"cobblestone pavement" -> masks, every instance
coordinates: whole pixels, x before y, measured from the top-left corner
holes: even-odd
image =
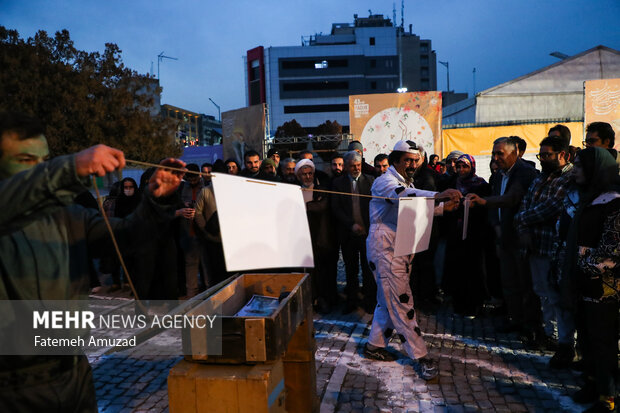
[[[314,321],[317,343],[316,359],[317,375],[317,392],[321,399],[321,412],[459,412],[463,411],[532,412],[582,411],[586,406],[574,404],[569,396],[576,390],[579,383],[577,372],[566,370],[552,370],[547,365],[551,353],[525,350],[515,335],[496,333],[500,318],[489,316],[470,319],[453,314],[447,305],[434,315],[418,311],[419,322],[429,347],[430,355],[439,361],[440,373],[438,381],[432,384],[419,379],[413,369],[411,361],[405,356],[394,362],[379,362],[362,358],[361,350],[369,332],[371,316],[361,310],[344,316],[338,310],[323,316],[315,315]],[[158,346],[177,342],[181,347],[180,332],[168,331],[152,338],[133,351],[91,357],[100,412],[168,412],[167,377],[169,369],[180,360],[180,356],[158,355]],[[400,344],[396,335],[389,345],[400,352]]]

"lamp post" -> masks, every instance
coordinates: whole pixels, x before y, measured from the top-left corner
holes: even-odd
[[[450,81],[449,72],[449,62],[447,61],[439,61],[439,63],[446,67],[447,71],[447,92],[450,92],[450,84],[449,79]]]
[[[221,117],[220,106],[217,104],[209,97],[208,99],[217,107],[218,111],[218,121],[221,122]]]

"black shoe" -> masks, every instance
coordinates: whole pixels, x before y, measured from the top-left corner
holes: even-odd
[[[556,352],[549,362],[549,366],[554,369],[566,369],[572,366],[575,355],[574,348],[570,345],[560,344]]]
[[[435,361],[427,358],[423,358],[418,360],[416,372],[421,379],[428,381],[435,379],[438,376],[439,370],[437,365]]]
[[[572,396],[573,401],[580,404],[586,404],[591,403],[598,400],[598,394],[594,380],[588,380],[585,385]]]
[[[389,351],[384,348],[378,348],[371,350],[368,346],[367,342],[364,347],[363,353],[365,357],[371,359],[381,361],[394,361],[398,359],[398,357]]]

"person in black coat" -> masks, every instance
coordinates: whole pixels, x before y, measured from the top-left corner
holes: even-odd
[[[486,294],[485,281],[485,237],[489,234],[486,210],[479,208],[470,209],[469,213],[466,238],[463,240],[464,223],[464,205],[462,202],[458,209],[443,214],[447,229],[447,250],[446,255],[451,258],[446,262],[446,289],[453,298],[453,309],[455,313],[470,316],[476,316],[480,312]],[[457,158],[456,167],[458,176],[454,189],[458,189],[464,196],[471,193],[482,197],[490,195],[491,187],[484,179],[476,175],[476,164],[473,156],[465,154]]]
[[[332,248],[333,230],[329,208],[329,194],[313,190],[329,190],[327,186],[315,177],[315,165],[310,159],[302,159],[296,165],[295,172],[301,187],[307,190],[302,192],[306,206],[307,215],[311,238],[314,260],[314,268],[310,271],[313,289],[313,299],[316,308],[321,314],[331,311],[328,299],[331,294],[330,287],[336,284],[329,271],[327,258]]]
[[[347,300],[344,313],[352,312],[359,303],[359,281],[358,277],[360,262],[362,270],[362,290],[363,298],[362,303],[364,310],[368,313],[372,313],[376,304],[376,283],[367,262],[366,253],[366,240],[369,228],[369,206],[370,198],[365,197],[342,195],[333,195],[331,205],[332,213],[336,220],[338,236],[342,250],[343,259],[345,264],[347,282],[345,290]],[[332,181],[332,190],[338,192],[365,195],[370,195],[374,177],[370,175],[362,173],[362,158],[357,151],[349,151],[344,156],[344,162],[346,173]]]
[[[478,205],[488,207],[498,218],[499,224],[497,228],[498,236],[498,251],[503,294],[510,321],[503,326],[502,331],[514,331],[521,330],[522,339],[529,345],[535,344],[536,336],[542,333],[542,322],[540,308],[540,302],[533,290],[529,267],[521,255],[518,243],[518,238],[514,223],[514,217],[518,210],[522,200],[528,189],[538,172],[533,168],[518,158],[517,145],[512,137],[501,137],[494,142],[492,156],[498,167],[501,175],[492,182],[492,195],[487,197],[482,197],[474,193],[467,196],[473,206]]]

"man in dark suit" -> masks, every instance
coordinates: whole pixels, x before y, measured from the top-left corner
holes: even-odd
[[[366,312],[373,313],[376,302],[376,284],[366,258],[366,242],[369,226],[369,204],[370,198],[366,197],[342,195],[334,195],[332,199],[332,212],[337,224],[337,231],[341,246],[347,277],[346,288],[347,302],[344,310],[345,314],[352,311],[358,306],[359,281],[358,277],[360,261],[362,269],[362,279],[363,307]],[[344,161],[346,173],[335,179],[332,184],[332,189],[337,192],[365,195],[370,195],[374,177],[366,174],[362,173],[362,157],[358,152],[351,150],[344,155]]]
[[[501,137],[494,142],[492,158],[498,166],[500,173],[497,179],[492,180],[492,196],[482,198],[474,194],[469,194],[466,198],[472,202],[472,206],[477,205],[485,206],[490,209],[490,213],[497,216],[496,232],[499,240],[498,251],[503,294],[510,321],[502,330],[506,331],[521,330],[522,337],[527,344],[533,344],[537,334],[541,333],[541,324],[540,303],[533,290],[530,273],[526,260],[520,254],[518,242],[518,236],[513,222],[522,200],[532,182],[537,175],[537,171],[518,157],[518,149],[514,137]]]

